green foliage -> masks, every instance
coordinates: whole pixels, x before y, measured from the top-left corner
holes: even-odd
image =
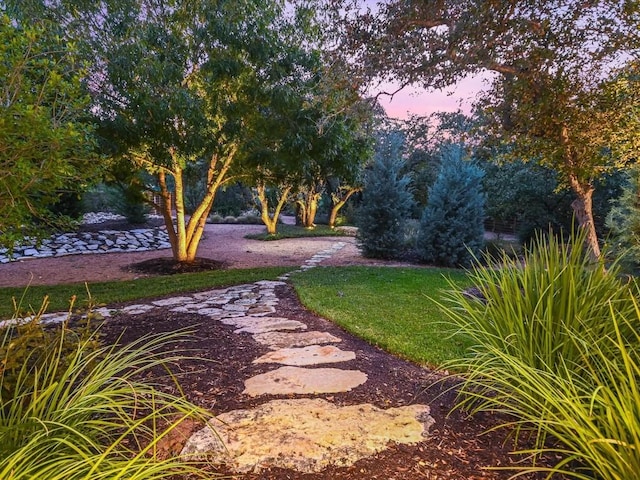
[[[212,211],[219,215],[226,216],[230,215],[238,217],[248,210],[256,209],[251,192],[249,188],[241,184],[235,184],[222,189],[217,194],[213,206]]]
[[[359,247],[365,257],[376,258],[395,258],[402,252],[405,222],[409,215],[413,202],[412,196],[408,188],[410,178],[400,175],[403,164],[401,156],[402,138],[398,133],[392,133],[382,138],[379,142],[373,164],[366,172],[361,202],[356,221],[358,228],[357,238]]]
[[[640,266],[640,204],[639,200],[640,190],[640,169],[636,167],[630,170],[627,184],[619,198],[614,201],[606,221],[606,225],[610,231],[610,237],[611,253],[617,257],[626,270],[637,273]]]
[[[429,200],[422,216],[416,246],[421,259],[425,262],[448,267],[466,267],[471,265],[473,258],[477,257],[483,245],[484,229],[484,207],[486,198],[482,191],[482,179],[484,172],[477,166],[464,160],[464,148],[460,145],[451,145],[442,148],[441,169],[435,182],[429,190]]]
[[[306,307],[333,321],[353,334],[389,352],[417,363],[439,368],[447,361],[462,357],[470,343],[464,335],[459,335],[445,324],[446,318],[435,302],[450,281],[461,287],[469,285],[465,272],[453,270],[415,268],[363,267],[320,267],[293,274],[291,280],[301,300]]]
[[[58,327],[47,329],[42,326],[39,321],[41,314],[45,311],[48,304],[46,296],[39,311],[33,315],[31,320],[25,323],[20,323],[10,328],[0,328],[0,333],[3,337],[0,347],[0,405],[6,405],[18,396],[16,390],[20,384],[27,387],[33,388],[36,381],[36,372],[45,368],[46,362],[50,360],[51,349],[58,349],[59,356],[58,361],[59,369],[55,371],[53,381],[57,381],[62,375],[64,370],[69,367],[69,362],[78,346],[82,344],[87,354],[97,349],[100,345],[97,337],[93,335],[89,319],[83,327],[77,326],[72,332],[66,322]],[[24,371],[25,367],[31,376],[25,376]]]
[[[101,168],[93,152],[94,143],[91,126],[83,121],[89,101],[81,86],[83,70],[73,46],[57,36],[53,25],[35,20],[22,24],[5,16],[0,10],[0,138],[0,244],[10,247],[26,235],[43,235],[45,231],[65,220],[51,206],[58,203],[63,193],[76,194],[84,189],[89,182],[99,178]]]
[[[600,250],[590,207],[596,179],[604,173],[617,170],[638,156],[638,66],[635,60],[640,49],[638,7],[636,3],[605,0],[588,3],[560,0],[529,0],[518,2],[481,2],[473,0],[448,0],[435,3],[412,0],[391,0],[382,3],[376,14],[358,11],[357,3],[345,1],[330,2],[342,23],[336,29],[348,32],[343,41],[343,48],[363,74],[404,84],[421,84],[426,87],[441,88],[454,84],[467,75],[491,71],[492,88],[485,90],[477,107],[486,122],[483,133],[507,144],[511,158],[529,159],[554,170],[563,186],[571,188],[575,196],[572,206],[579,225],[588,231],[586,242],[595,259],[599,256]]]
[[[472,339],[471,355],[451,363],[451,367],[465,371],[461,405],[476,411],[499,411],[512,416],[516,432],[531,431],[535,436],[534,460],[541,454],[551,452],[559,454],[559,460],[552,472],[562,472],[575,478],[635,478],[640,460],[640,425],[637,421],[640,406],[637,383],[640,364],[638,334],[640,318],[637,306],[638,288],[621,280],[616,265],[606,271],[602,263],[593,263],[579,247],[585,239],[581,235],[562,245],[554,236],[548,236],[546,244],[540,237],[532,249],[526,252],[523,261],[502,257],[500,269],[476,266],[469,276],[477,288],[475,292],[452,290],[446,295],[444,311],[457,328]],[[518,467],[523,470],[547,470],[534,465]]]
[[[204,412],[184,399],[167,394],[155,387],[150,378],[154,369],[165,369],[182,358],[175,345],[186,333],[158,336],[147,336],[128,346],[96,347],[97,336],[71,338],[76,334],[65,326],[57,326],[58,331],[48,336],[36,349],[26,354],[25,361],[11,370],[0,370],[0,382],[11,381],[11,396],[3,396],[0,408],[0,478],[15,479],[67,480],[128,478],[133,479],[157,479],[189,474],[203,476],[202,472],[186,460],[178,458],[160,459],[156,446],[178,424],[189,416],[204,420]],[[3,365],[11,361],[14,351],[10,344],[21,337],[9,327],[0,344]]]
[[[516,160],[499,164],[492,161],[483,162],[482,166],[486,173],[482,183],[487,196],[486,212],[488,217],[501,223],[514,224],[516,233],[522,243],[529,243],[541,232],[571,230],[571,203],[574,197],[568,189],[559,189],[557,175],[554,171],[536,164]]]

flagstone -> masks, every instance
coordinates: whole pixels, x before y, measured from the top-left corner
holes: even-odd
[[[329,465],[348,466],[385,449],[389,443],[414,444],[425,440],[430,427],[435,423],[427,405],[414,405],[383,410],[370,404],[362,404],[339,407],[322,399],[290,399],[271,401],[255,408],[226,412],[211,420],[208,426],[197,432],[189,439],[181,453],[183,457],[206,460],[214,464],[224,464],[236,472],[251,472],[273,467],[292,469],[307,473],[319,473]]]
[[[338,343],[342,341],[340,338],[326,332],[314,331],[306,332],[271,332],[253,335],[254,340],[274,350],[285,348],[301,347],[313,345],[332,343]]]
[[[283,330],[306,330],[307,328],[306,324],[295,320],[281,318],[263,317],[256,318],[249,324],[234,331],[234,333],[246,333],[257,334]]]
[[[306,366],[350,361],[356,358],[355,352],[349,351],[344,351],[332,345],[312,345],[301,348],[286,348],[270,352],[253,361],[254,364],[265,363],[275,363],[292,366]]]
[[[365,373],[357,370],[345,370],[334,368],[303,368],[292,366],[287,366],[249,378],[245,382],[245,389],[243,393],[253,397],[264,395],[313,394],[347,392],[365,383],[368,377]]]

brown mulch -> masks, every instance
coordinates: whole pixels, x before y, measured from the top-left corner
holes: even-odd
[[[487,468],[511,466],[522,459],[509,454],[514,447],[506,430],[487,431],[501,420],[489,414],[470,416],[454,409],[456,380],[391,355],[353,336],[302,307],[293,289],[288,286],[278,288],[277,315],[303,321],[310,330],[326,331],[344,339],[340,347],[357,352],[353,366],[369,375],[366,383],[350,392],[319,396],[340,405],[369,402],[381,408],[396,407],[416,403],[428,404],[436,422],[425,441],[416,445],[393,445],[377,455],[359,461],[350,467],[330,468],[318,474],[307,474],[276,468],[232,477],[241,480],[365,480],[446,479],[469,480],[509,478],[514,472]],[[172,312],[168,309],[159,308],[143,315],[131,316],[120,314],[103,325],[104,341],[128,343],[148,333],[171,332],[187,327],[192,332],[187,343],[181,345],[189,350],[191,356],[212,361],[188,360],[176,366],[182,390],[190,400],[218,414],[235,409],[252,407],[268,400],[262,397],[252,398],[242,394],[245,380],[270,368],[263,364],[255,365],[251,362],[269,350],[246,335],[233,334],[233,328],[199,315]],[[165,260],[157,261],[158,257],[168,257],[169,251],[97,255],[82,255],[16,262],[0,266],[0,286],[18,286],[28,284],[47,284],[132,278],[156,274],[152,269],[167,264]],[[198,254],[233,268],[278,265],[299,265],[315,253],[332,245],[337,239],[311,238],[264,242],[244,239],[244,234],[261,230],[258,226],[208,225]],[[359,256],[353,239],[341,237],[348,245],[323,264],[331,265],[375,264]],[[152,270],[142,274],[131,269],[130,265],[150,261]],[[519,478],[536,479],[544,476],[527,475]],[[167,388],[176,388],[167,380]],[[93,226],[87,228],[98,229],[105,226]]]
[[[306,474],[278,468],[271,468],[255,473],[232,475],[239,480],[312,480],[335,479],[339,480],[446,479],[508,479],[513,472],[486,468],[511,466],[523,459],[510,454],[513,444],[504,430],[488,432],[500,420],[488,414],[468,416],[465,412],[454,410],[456,380],[391,355],[351,335],[332,323],[306,310],[300,303],[291,286],[278,287],[279,302],[276,315],[303,321],[310,330],[326,331],[343,339],[340,348],[356,352],[356,360],[349,365],[368,374],[368,382],[350,392],[316,396],[340,405],[371,403],[381,408],[397,407],[414,403],[428,404],[436,422],[425,441],[416,445],[389,445],[388,449],[372,457],[359,461],[350,467],[330,468],[318,474]],[[185,328],[191,331],[188,341],[180,346],[189,349],[189,355],[208,361],[196,360],[183,361],[177,368],[181,387],[191,401],[217,414],[236,409],[251,408],[274,398],[291,398],[286,396],[252,397],[243,394],[245,379],[269,370],[270,366],[263,364],[252,364],[253,360],[267,352],[268,348],[256,342],[247,334],[233,334],[234,328],[196,314],[175,313],[167,309],[156,309],[146,314],[133,317],[121,314],[104,324],[105,341],[128,343],[148,333],[170,332]],[[166,387],[177,393],[170,379]],[[180,444],[173,446],[175,454],[182,448]],[[232,474],[223,470],[214,470],[218,473]],[[530,479],[543,477],[523,476]]]

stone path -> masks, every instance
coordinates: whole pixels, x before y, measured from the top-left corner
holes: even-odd
[[[367,381],[366,373],[349,367],[357,353],[340,349],[341,339],[326,332],[310,331],[302,321],[277,316],[278,299],[275,288],[286,284],[288,274],[275,281],[263,281],[126,306],[119,311],[130,316],[142,315],[154,309],[163,308],[176,312],[197,314],[232,327],[237,335],[251,335],[254,340],[268,347],[270,352],[255,359],[253,363],[274,365],[268,372],[244,379],[244,395],[265,400],[263,404],[251,409],[237,410],[220,414],[189,439],[181,454],[225,465],[235,472],[257,471],[266,467],[290,468],[303,472],[320,472],[329,465],[351,465],[357,460],[385,449],[389,442],[414,443],[424,440],[433,421],[428,405],[414,405],[383,410],[369,404],[337,406],[323,399],[309,397],[314,395],[343,392],[362,387]],[[313,268],[346,245],[337,241],[332,247],[313,255],[299,270]],[[51,314],[44,317],[43,322],[62,321],[66,314]],[[106,307],[98,310],[105,318],[115,314]]]

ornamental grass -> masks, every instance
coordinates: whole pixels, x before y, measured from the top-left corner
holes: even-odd
[[[159,447],[163,439],[186,418],[205,419],[205,412],[185,399],[166,393],[148,378],[157,378],[159,370],[168,374],[171,364],[183,358],[174,348],[185,336],[185,332],[144,337],[127,346],[96,346],[96,333],[80,337],[66,325],[45,328],[59,329],[53,342],[33,350],[17,368],[4,369],[10,362],[11,342],[16,342],[17,326],[13,325],[4,330],[0,343],[0,351],[5,354],[0,360],[0,388],[10,378],[11,384],[0,401],[0,478],[9,480],[36,479],[42,480],[159,479],[180,475],[202,476],[196,465],[183,458],[163,458]]]
[[[463,359],[452,363],[450,367],[464,372],[459,407],[475,412],[482,411],[500,412],[517,437],[525,432],[534,436],[533,446],[524,452],[532,455],[530,464],[517,467],[516,476],[532,471],[547,471],[548,478],[561,473],[570,478],[589,479],[636,479],[640,468],[640,396],[638,390],[640,366],[640,315],[637,284],[621,278],[617,267],[592,262],[582,248],[584,238],[578,235],[566,242],[554,237],[539,238],[521,260],[502,257],[500,269],[476,265],[470,274],[478,290],[472,293],[451,289],[441,305],[451,322],[463,333],[472,338],[470,354]],[[559,458],[555,465],[548,467],[551,458]]]

